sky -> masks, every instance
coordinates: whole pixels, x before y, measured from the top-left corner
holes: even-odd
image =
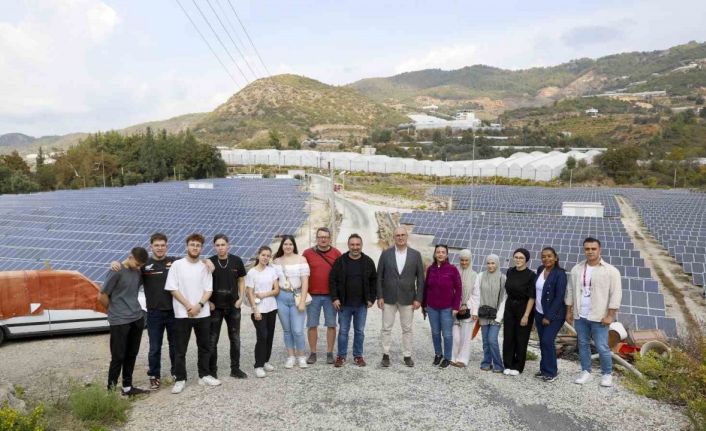
[[[643,1],[571,0],[496,1],[492,2],[441,0],[430,1],[342,0],[3,0],[0,4],[0,134],[16,132],[37,136],[115,129],[189,113],[211,111],[248,83],[269,74],[298,73],[337,86],[364,79],[429,68],[452,69],[478,64],[514,69],[553,65],[583,57],[595,58],[614,53],[663,49],[693,40],[706,42],[706,4],[703,0]],[[205,16],[219,37],[214,36],[201,14]],[[243,33],[233,9],[248,32]],[[217,54],[212,53],[198,31]],[[247,39],[249,35],[258,53]]]

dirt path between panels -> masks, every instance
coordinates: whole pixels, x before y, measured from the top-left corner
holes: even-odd
[[[660,285],[660,289],[665,299],[666,314],[677,321],[677,328],[681,331],[687,328],[700,328],[704,320],[706,308],[706,302],[701,295],[701,289],[692,284],[689,276],[685,274],[681,266],[670,256],[668,252],[652,235],[644,225],[638,213],[624,197],[616,196],[621,212],[621,219],[628,234],[640,252],[647,267],[651,269],[653,275]]]

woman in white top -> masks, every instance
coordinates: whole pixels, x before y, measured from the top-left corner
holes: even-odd
[[[268,246],[261,246],[257,253],[258,264],[249,270],[246,277],[246,292],[253,311],[251,318],[255,327],[257,339],[255,349],[255,373],[257,377],[266,377],[265,371],[274,371],[274,367],[269,362],[271,354],[277,313],[277,302],[275,298],[279,293],[279,272],[269,264],[272,251]]]
[[[297,362],[300,368],[307,368],[305,353],[305,343],[304,328],[306,317],[306,300],[308,292],[308,282],[310,271],[307,261],[304,257],[299,255],[294,236],[284,235],[275,256],[274,265],[281,273],[280,284],[280,292],[277,298],[278,314],[284,335],[284,341],[288,353],[288,357],[285,363],[285,368],[292,368]]]
[[[474,295],[474,288],[478,275],[473,269],[471,263],[471,250],[465,249],[459,253],[459,270],[462,282],[462,295],[461,306],[456,316],[455,323],[453,327],[453,348],[451,365],[459,367],[465,367],[468,363],[470,358],[471,340],[471,333],[477,317],[472,315],[472,310],[476,309],[480,298]]]

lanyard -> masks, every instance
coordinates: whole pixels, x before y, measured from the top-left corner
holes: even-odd
[[[586,276],[588,264],[584,268],[582,279],[582,286],[583,296],[586,297],[591,297],[592,281],[592,273],[587,286],[586,284]]]

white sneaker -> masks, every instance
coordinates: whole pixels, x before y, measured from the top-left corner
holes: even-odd
[[[264,370],[270,372],[271,372],[275,370],[275,367],[273,366],[268,362],[264,364]]]
[[[592,376],[590,372],[586,371],[582,371],[580,375],[574,382],[576,384],[582,385],[586,383],[592,379]]]
[[[509,370],[509,375],[514,376],[519,376],[520,372],[518,370],[514,370],[513,369]]]
[[[607,375],[602,375],[600,383],[600,386],[605,387],[612,387],[612,375],[610,374],[605,374]]]
[[[308,365],[306,356],[300,356],[297,361],[298,361],[298,364],[299,368],[308,368]]]
[[[296,360],[294,356],[289,356],[286,361],[284,367],[284,368],[289,369],[293,368],[295,364]]]
[[[208,386],[217,386],[221,385],[221,381],[209,375],[202,377],[198,380],[199,385]]]
[[[264,369],[262,368],[255,368],[255,373],[256,377],[261,378],[262,378],[266,377],[266,373]]]
[[[185,380],[180,380],[182,381],[176,381],[173,386],[171,392],[173,394],[178,394],[182,392],[184,390],[185,386]]]
[[[503,374],[506,375],[511,375],[511,370],[506,368],[506,369],[503,370]]]

